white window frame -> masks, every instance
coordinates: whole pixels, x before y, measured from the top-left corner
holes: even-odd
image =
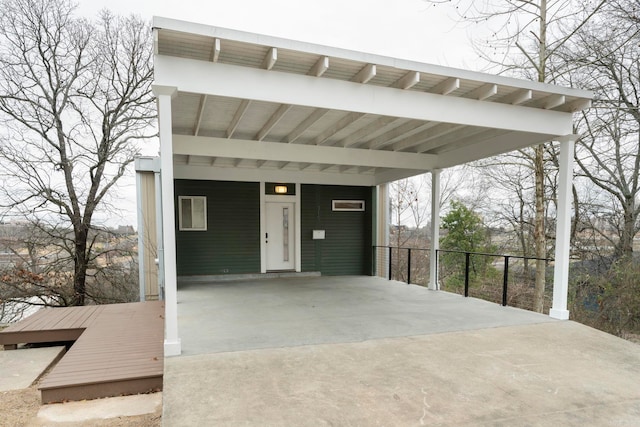
[[[363,200],[332,200],[332,211],[365,211],[365,201]],[[351,204],[355,203],[360,204],[360,207],[356,208],[348,208],[336,206],[343,203],[347,203]]]
[[[179,196],[178,199],[179,228],[179,231],[207,231],[207,203],[206,196]],[[194,201],[197,200],[202,200],[204,222],[203,227],[187,227],[183,226],[183,217],[182,204],[183,200],[191,200],[192,223],[193,223]]]

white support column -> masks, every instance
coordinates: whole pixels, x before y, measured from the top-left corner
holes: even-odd
[[[437,271],[437,251],[439,247],[440,209],[440,170],[433,170],[431,173],[432,177],[431,188],[432,192],[431,197],[431,234],[430,257],[430,271],[428,288],[431,290],[439,290]]]
[[[174,87],[154,86],[153,88],[158,104],[160,146],[161,168],[162,215],[163,243],[163,255],[165,312],[165,331],[164,356],[176,356],[181,354],[181,343],[178,333],[177,290],[176,243],[175,228],[174,195],[173,154],[171,108],[171,100],[178,90]]]
[[[142,302],[146,300],[146,289],[145,291],[146,278],[145,251],[146,248],[144,239],[147,232],[144,222],[142,203],[142,179],[141,172],[136,169],[136,178],[137,222],[138,244],[138,258],[139,280],[139,301]]]
[[[389,214],[390,210],[389,199],[389,187],[386,183],[377,186],[377,210],[376,239],[375,246],[388,246],[389,242]],[[376,260],[377,264],[375,273],[379,276],[384,277],[388,277],[388,251],[381,248],[377,248],[376,253]]]
[[[572,200],[571,194],[573,175],[573,166],[575,142],[575,135],[569,135],[560,141],[559,174],[556,231],[556,243],[554,269],[553,302],[549,315],[554,319],[566,320],[570,317],[567,307],[568,286],[570,253],[570,235],[572,208],[571,204]]]

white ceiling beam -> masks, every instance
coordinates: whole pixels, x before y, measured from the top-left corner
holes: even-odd
[[[277,48],[273,47],[272,47],[268,50],[267,54],[263,60],[261,68],[265,70],[271,70],[274,66],[277,61]]]
[[[214,37],[213,41],[213,45],[212,49],[211,58],[210,57],[211,62],[217,62],[219,58],[219,56],[221,52],[221,44],[220,39]]]
[[[485,84],[471,91],[464,95],[464,97],[477,100],[482,101],[494,96],[498,93],[498,86],[495,84]]]
[[[327,170],[334,166],[334,164],[324,164],[319,167],[319,171],[321,171],[322,172]]]
[[[256,163],[256,167],[259,168],[263,166],[266,162],[265,160],[257,160]]]
[[[550,95],[546,97],[541,100],[541,107],[545,109],[552,109],[558,107],[566,103],[566,97],[563,95],[559,95],[553,94],[555,95]]]
[[[217,158],[215,157],[211,157],[210,166],[214,166],[216,163]]]
[[[318,77],[320,77],[328,70],[329,66],[329,57],[327,56],[323,56],[318,59],[318,60],[310,70],[307,75]]]
[[[592,101],[588,99],[578,99],[564,104],[556,110],[560,111],[572,113],[580,111],[587,109],[591,107]]]
[[[366,64],[350,81],[363,84],[367,83],[376,76],[377,68],[375,64]]]
[[[340,119],[335,123],[331,126],[326,129],[317,136],[314,141],[315,145],[323,145],[329,143],[331,138],[339,132],[341,131],[365,116],[365,114],[357,113],[350,113]]]
[[[208,137],[196,137],[184,135],[173,135],[174,154],[208,156],[226,158],[243,158],[257,160],[296,162],[378,167],[421,169],[428,169],[434,166],[437,159],[436,156],[420,154],[374,150],[368,150],[337,147],[290,144],[285,144],[274,142],[256,141]]]
[[[258,133],[255,138],[260,141],[264,139],[269,133],[277,124],[292,107],[291,105],[283,104],[276,111],[269,119]]]
[[[334,171],[322,172],[312,169],[301,171],[286,169],[281,170],[265,168],[261,169],[244,167],[238,168],[219,166],[213,167],[195,165],[191,166],[181,165],[174,165],[174,178],[179,179],[202,180],[235,181],[254,182],[266,181],[271,182],[298,182],[304,184],[339,185],[365,186],[370,187],[376,185],[375,175],[352,174],[341,174]]]
[[[420,73],[416,71],[410,71],[395,82],[392,87],[401,89],[405,90],[409,89],[414,86],[420,82]]]
[[[378,149],[396,142],[400,137],[410,137],[426,129],[428,129],[437,125],[435,122],[429,122],[418,125],[413,121],[401,125],[367,142],[366,147],[372,149]]]
[[[241,102],[239,107],[236,111],[233,118],[228,127],[226,133],[227,138],[231,138],[235,132],[242,118],[251,104],[251,101],[246,99]]]
[[[429,90],[430,94],[431,93],[442,95],[447,95],[453,92],[458,89],[459,89],[460,85],[460,80],[457,78],[447,78],[436,85]]]
[[[384,128],[391,125],[400,119],[392,117],[381,117],[373,121],[370,125],[369,125],[359,129],[349,135],[345,138],[341,140],[339,145],[345,147],[349,147],[360,144],[364,138],[375,133]]]
[[[379,185],[387,183],[414,176],[423,174],[433,169],[431,168],[427,169],[421,169],[415,170],[407,169],[403,170],[397,169],[384,169],[376,172],[374,176],[375,185]],[[367,175],[359,175],[362,176],[369,176]]]
[[[191,164],[192,157],[191,155],[187,155],[186,158],[186,164],[189,165]]]
[[[281,170],[285,168],[286,166],[290,164],[290,162],[286,161],[279,163],[277,168]]]
[[[242,158],[237,158],[239,159],[235,159],[234,163],[234,167],[239,167],[243,160]]]
[[[398,142],[394,143],[390,148],[394,151],[402,151],[408,149],[432,139],[437,138],[441,136],[457,130],[463,127],[462,125],[443,123],[432,127]]]
[[[154,28],[153,31],[153,49],[154,55],[158,55],[159,53],[159,32],[157,28]]]
[[[339,166],[338,169],[340,173],[343,173],[351,169],[352,167],[353,166],[345,165],[341,165],[343,166]]]
[[[306,169],[310,166],[311,166],[311,163],[299,163],[298,166],[299,170],[302,171]]]
[[[519,105],[532,99],[532,91],[528,89],[520,89],[522,90],[517,90],[506,96],[501,99],[500,101],[506,104]]]
[[[415,147],[412,151],[419,153],[429,152],[430,151],[447,145],[453,143],[458,143],[461,141],[470,141],[472,144],[474,139],[478,139],[485,135],[487,131],[485,128],[463,127],[458,130],[424,142]],[[505,132],[500,130],[498,131],[492,131],[497,134]]]
[[[295,142],[303,133],[319,120],[326,115],[330,111],[327,109],[316,109],[291,132],[286,138],[286,142],[291,143]]]
[[[393,88],[359,84],[333,79],[319,79],[310,76],[287,73],[275,73],[255,68],[249,68],[220,63],[215,64],[195,60],[159,55],[154,58],[155,86],[166,86],[177,87],[180,91],[229,97],[338,110],[427,121],[443,122],[544,134],[565,135],[573,131],[572,115],[563,111],[526,108],[495,102],[484,102],[452,96],[447,97],[419,91],[399,91]]]
[[[203,116],[203,113],[205,108],[208,95],[201,95],[200,103],[198,109],[197,118],[193,133],[196,136],[200,135],[199,134],[200,129]]]

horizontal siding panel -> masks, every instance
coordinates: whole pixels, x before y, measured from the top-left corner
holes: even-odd
[[[175,185],[176,208],[178,196],[207,196],[207,231],[179,231],[176,224],[177,268],[179,276],[260,273],[260,257],[259,224],[260,213],[259,183],[176,180]],[[176,210],[176,223],[179,214]]]

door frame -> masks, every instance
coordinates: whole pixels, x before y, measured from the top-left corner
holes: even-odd
[[[266,202],[289,202],[294,204],[294,246],[295,268],[295,272],[301,272],[301,214],[300,197],[301,187],[300,183],[295,183],[296,190],[294,195],[265,195],[265,181],[260,181],[260,237],[261,267],[261,273],[267,273],[267,245],[265,240],[266,226]]]

